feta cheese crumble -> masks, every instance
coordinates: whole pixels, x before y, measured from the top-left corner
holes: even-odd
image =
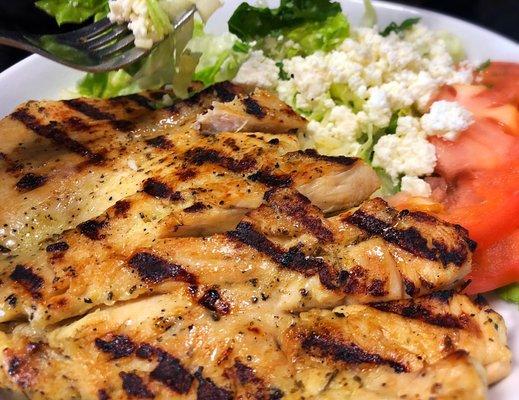
[[[252,52],[248,60],[244,63],[243,63],[234,79],[234,82],[240,84],[254,86],[258,86],[270,89],[275,89],[278,83],[278,79],[279,69],[274,60],[265,57],[263,51],[259,50]]]
[[[421,126],[428,135],[437,135],[451,141],[455,140],[458,136],[460,132],[466,130],[474,121],[472,113],[460,105],[459,103],[442,100],[433,103],[429,112],[421,117]]]
[[[408,193],[412,196],[429,197],[431,196],[432,192],[430,185],[424,180],[416,177],[410,176],[404,176],[401,181],[401,191]]]

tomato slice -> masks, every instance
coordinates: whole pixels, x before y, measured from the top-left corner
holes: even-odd
[[[468,278],[471,282],[465,291],[471,294],[489,291],[513,282],[519,282],[519,75],[519,64],[492,62],[489,68],[481,74],[481,85],[461,85],[443,88],[439,93],[437,99],[457,101],[473,113],[476,122],[453,142],[436,137],[430,140],[436,146],[438,160],[436,172],[437,176],[429,178],[435,200],[443,204],[443,210],[436,214],[449,221],[467,227],[471,237],[479,244],[473,259],[473,269]]]

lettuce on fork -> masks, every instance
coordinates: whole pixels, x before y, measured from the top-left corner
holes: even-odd
[[[96,20],[98,20],[106,16],[109,10],[108,0],[40,0],[35,3],[37,7],[54,17],[59,25],[66,23],[81,23],[92,17]]]

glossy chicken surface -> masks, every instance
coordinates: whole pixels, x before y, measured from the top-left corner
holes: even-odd
[[[0,123],[0,173],[5,183],[0,190],[0,231],[0,388],[38,400],[190,399],[211,400],[242,399],[485,399],[487,385],[508,375],[511,361],[503,322],[485,303],[457,293],[470,269],[475,245],[465,229],[420,212],[394,210],[381,198],[370,198],[380,184],[376,173],[359,158],[323,156],[312,150],[299,151],[298,135],[307,123],[270,93],[222,82],[168,108],[156,109],[152,105],[164,95],[160,92],[103,100],[78,99],[60,102],[28,102]]]

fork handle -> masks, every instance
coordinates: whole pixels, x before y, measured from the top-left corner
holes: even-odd
[[[26,38],[21,34],[19,32],[0,29],[0,44],[25,50],[32,52],[36,52],[36,46],[30,44]]]

